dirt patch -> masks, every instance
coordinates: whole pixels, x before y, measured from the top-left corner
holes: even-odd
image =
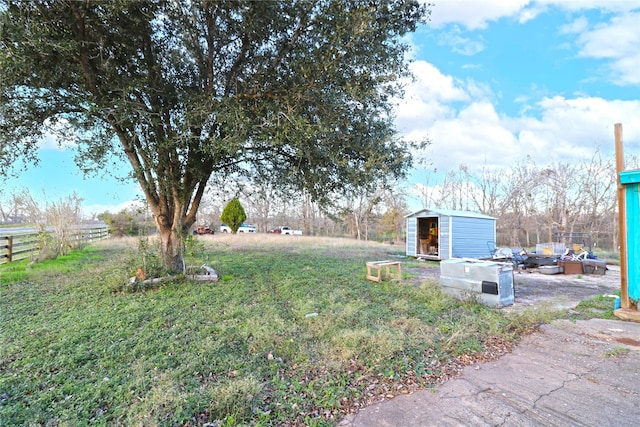
[[[537,269],[518,270],[514,272],[514,288],[515,304],[509,309],[517,309],[546,304],[559,308],[568,308],[575,307],[579,302],[598,295],[611,295],[620,289],[620,266],[608,266],[605,275],[591,274],[561,274],[549,275],[540,273]],[[414,276],[413,281],[418,284],[425,280],[431,280],[438,281],[440,274],[439,266],[428,265],[423,267],[407,268],[405,271]]]
[[[591,274],[562,274],[550,275],[542,274],[534,270],[514,273],[515,306],[531,306],[546,302],[562,308],[568,308],[576,306],[581,301],[599,295],[610,295],[620,289],[620,266],[608,266],[605,275]]]

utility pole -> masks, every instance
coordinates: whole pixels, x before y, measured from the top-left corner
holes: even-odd
[[[614,126],[616,159],[616,178],[617,186],[618,208],[619,236],[620,252],[621,296],[621,308],[626,309],[630,309],[630,304],[628,292],[627,267],[627,246],[626,209],[625,190],[620,180],[620,172],[624,171],[623,139],[622,138],[622,124],[617,122]]]

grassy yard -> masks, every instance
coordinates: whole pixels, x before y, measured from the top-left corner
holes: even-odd
[[[155,288],[142,289],[125,284],[139,266],[154,264],[153,244],[130,239],[104,241],[58,259],[37,264],[15,263],[0,266],[0,425],[223,425],[332,425],[346,414],[374,401],[438,384],[468,364],[496,357],[510,350],[512,343],[522,334],[556,315],[541,311],[509,314],[470,302],[457,302],[441,294],[436,283],[418,280],[415,272],[428,264],[403,258],[404,280],[373,283],[365,280],[365,261],[384,259],[401,255],[405,248],[343,239],[261,235],[203,236],[191,248],[190,265],[210,264],[222,279],[216,283],[197,283],[181,278],[162,282]]]

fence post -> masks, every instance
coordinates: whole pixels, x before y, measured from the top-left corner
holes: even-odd
[[[12,252],[13,240],[13,236],[8,236],[7,239],[7,262],[12,262]]]

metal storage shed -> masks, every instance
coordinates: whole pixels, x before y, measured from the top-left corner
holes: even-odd
[[[638,243],[640,241],[640,202],[640,169],[635,170],[619,172],[620,182],[624,187],[625,191],[625,218],[626,222],[627,274],[627,299],[634,301],[640,301],[640,246]]]
[[[486,258],[491,256],[491,247],[495,244],[496,234],[496,218],[479,213],[442,209],[425,209],[406,216],[406,255],[433,260],[442,260],[454,258]]]

